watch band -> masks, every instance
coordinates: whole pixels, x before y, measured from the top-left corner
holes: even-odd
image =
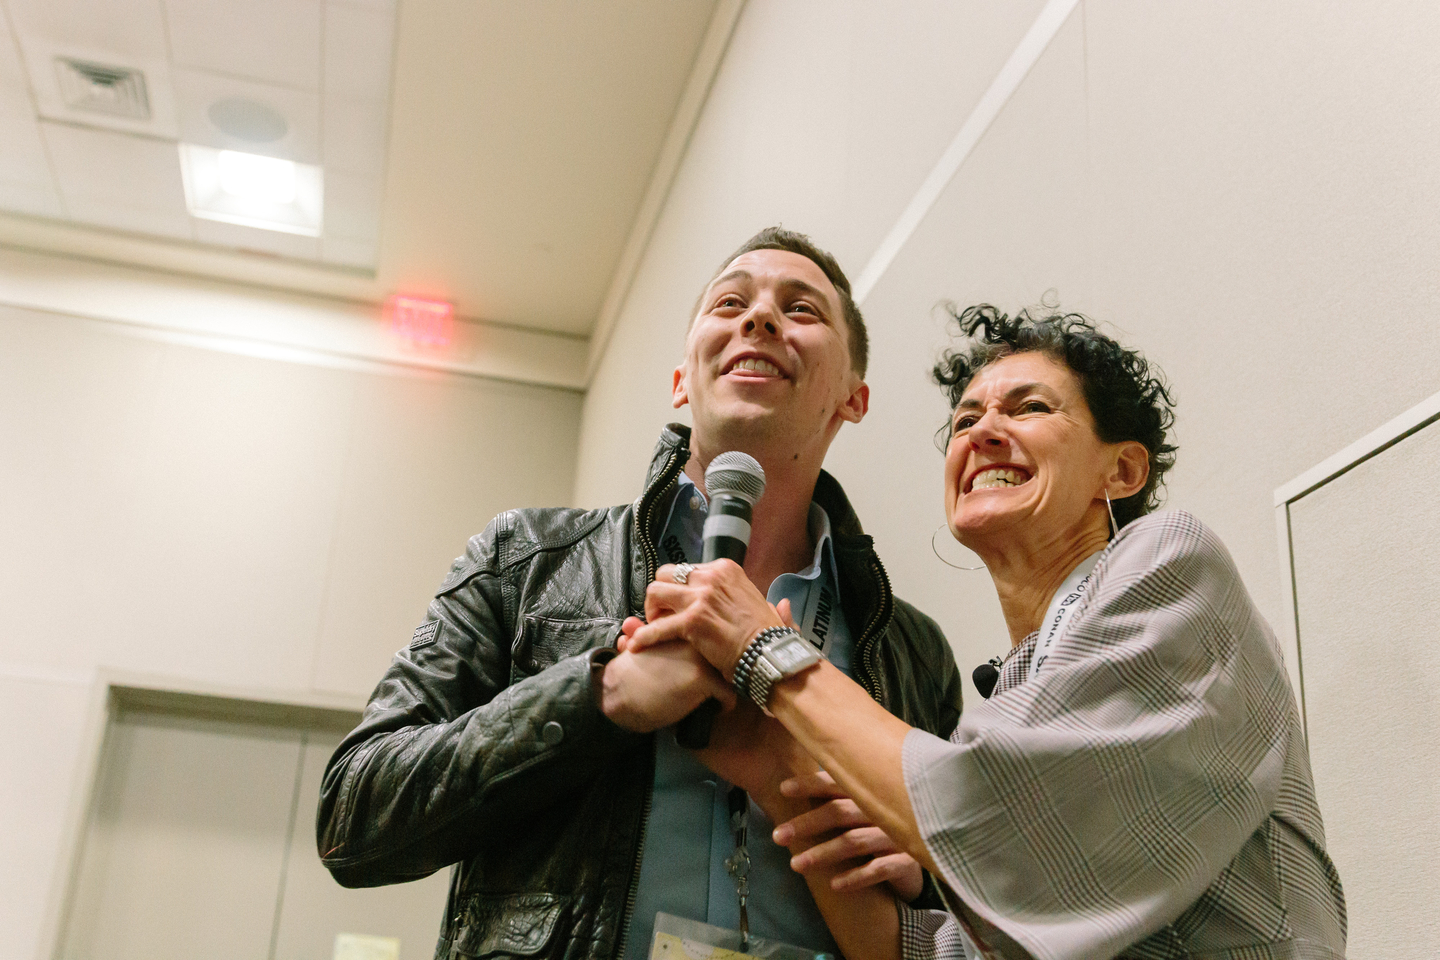
[[[770,641],[776,637],[790,631],[790,628],[781,626],[762,629],[752,638],[735,667],[733,677],[733,685],[736,691],[747,698],[751,697],[749,687],[754,664]]]
[[[735,680],[736,689],[765,710],[774,684],[804,671],[817,664],[822,658],[818,651],[795,630],[788,627],[773,627],[759,632],[747,647],[736,667]]]

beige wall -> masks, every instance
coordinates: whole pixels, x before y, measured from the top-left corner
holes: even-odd
[[[580,399],[577,392],[429,373],[375,373],[258,359],[140,337],[123,325],[0,306],[0,531],[0,822],[26,828],[0,831],[0,959],[32,957],[55,876],[66,810],[73,798],[91,680],[101,667],[172,677],[174,685],[349,694],[362,703],[395,650],[403,646],[465,540],[506,507],[566,502],[572,488]]]
[[[1223,536],[1266,615],[1282,616],[1271,499],[1274,488],[1440,388],[1440,326],[1433,321],[1440,255],[1440,169],[1432,162],[1440,129],[1440,9],[1429,3],[1156,3],[1082,0],[864,304],[872,332],[872,410],[864,424],[843,431],[829,459],[877,540],[898,591],[941,619],[966,670],[1006,646],[986,575],[951,571],[934,561],[928,540],[939,522],[940,458],[930,439],[945,410],[925,374],[947,338],[939,301],[990,301],[1011,310],[1046,295],[1110,323],[1170,374],[1179,403],[1180,464],[1171,476],[1169,504],[1194,511]],[[937,2],[890,7],[798,2],[749,4],[584,410],[575,498],[583,505],[630,499],[657,425],[669,416],[668,385],[689,307],[717,260],[752,230],[775,221],[810,232],[857,275],[1041,5]]]
[[[632,500],[658,427],[670,418],[669,381],[696,292],[723,255],[761,225],[777,222],[810,232],[857,276],[1044,6],[1041,0],[924,0],[903,4],[765,0],[747,6],[588,396],[477,379],[365,373],[243,357],[122,334],[116,325],[0,307],[0,771],[0,822],[28,827],[0,832],[0,960],[33,956],[73,785],[91,674],[99,665],[168,674],[184,682],[365,694],[465,539],[502,508],[571,501],[586,505]],[[1282,615],[1271,506],[1273,488],[1440,388],[1437,296],[1440,100],[1440,10],[1428,3],[1154,3],[1082,0],[866,300],[872,335],[872,414],[843,433],[829,459],[876,538],[899,591],[941,619],[966,669],[1003,648],[1003,631],[986,577],[940,567],[928,545],[940,518],[940,458],[930,439],[945,410],[925,374],[947,337],[940,300],[1027,305],[1053,290],[1062,304],[1106,320],[1168,370],[1180,403],[1180,458],[1169,497],[1219,530],[1268,616]]]

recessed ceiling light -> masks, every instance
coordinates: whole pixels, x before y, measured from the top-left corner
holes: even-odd
[[[223,191],[243,201],[261,204],[291,204],[297,196],[297,165],[292,161],[222,149],[218,155],[218,170],[220,186]]]
[[[319,167],[271,157],[181,143],[179,147],[187,206],[192,215],[200,218],[308,236],[320,236],[323,224],[323,170]]]

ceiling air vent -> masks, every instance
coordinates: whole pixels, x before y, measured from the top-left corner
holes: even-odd
[[[55,62],[62,94],[67,105],[72,109],[140,120],[149,120],[150,107],[143,73],[137,69],[103,64],[65,57],[56,57]]]

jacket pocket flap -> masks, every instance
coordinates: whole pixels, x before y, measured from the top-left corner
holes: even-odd
[[[456,933],[453,946],[456,953],[478,958],[497,955],[533,956],[542,952],[550,944],[568,900],[551,894],[536,893],[505,896],[481,896],[468,900],[465,907],[463,925]]]
[[[521,635],[512,647],[512,663],[519,673],[512,678],[512,682],[525,675],[533,675],[565,658],[599,647],[612,646],[620,633],[621,620],[613,618],[593,618],[578,620],[564,620],[531,614],[524,618]]]

